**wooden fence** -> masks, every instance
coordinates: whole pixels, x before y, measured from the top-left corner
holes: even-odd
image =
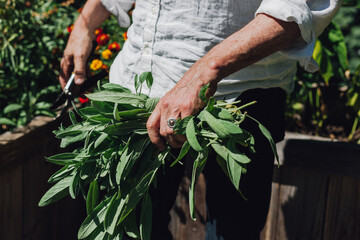
[[[281,164],[279,168],[274,165],[274,175],[272,199],[267,222],[261,236],[261,240],[285,240],[289,239],[318,240],[351,240],[360,239],[360,146],[337,142],[333,142],[323,139],[310,139],[291,134],[287,134],[286,140],[277,146],[281,159]],[[51,185],[47,183],[47,179],[56,171],[58,167],[44,161],[45,157],[59,152],[59,143],[50,132],[57,128],[61,119],[54,121],[50,118],[38,117],[28,126],[15,132],[5,134],[0,136],[0,239],[8,240],[27,239],[45,240],[52,239],[67,240],[76,239],[76,233],[78,228],[85,216],[84,203],[82,199],[76,200],[68,198],[57,203],[40,209],[37,205],[40,198]],[[177,199],[173,209],[170,214],[172,219],[170,227],[175,239],[180,240],[195,240],[205,238],[204,225],[199,222],[193,222],[189,217],[187,203],[187,190],[188,182],[185,178],[181,185]],[[197,202],[202,202],[205,196],[204,181],[200,180],[196,190]],[[198,205],[199,214],[205,214],[205,205]]]

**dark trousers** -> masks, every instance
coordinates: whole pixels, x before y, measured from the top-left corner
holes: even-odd
[[[271,190],[271,186],[274,161],[274,157],[268,141],[261,133],[256,123],[250,119],[246,119],[241,125],[242,128],[252,133],[255,138],[255,147],[256,153],[251,153],[244,149],[244,151],[252,160],[248,167],[247,173],[242,175],[240,184],[240,188],[247,201],[238,193],[230,181],[218,165],[214,156],[210,156],[203,172],[206,179],[206,202],[208,210],[207,221],[211,221],[216,220],[217,230],[217,235],[222,237],[226,240],[248,240],[259,239],[261,231],[265,224],[269,206]],[[278,142],[282,140],[284,136],[284,110],[286,95],[282,89],[278,88],[271,89],[255,89],[246,91],[237,98],[242,100],[241,105],[256,100],[257,103],[245,109],[249,115],[255,118],[263,124],[271,133],[275,141]],[[171,235],[167,228],[170,219],[169,212],[173,205],[176,197],[179,183],[184,174],[184,167],[179,166],[171,168],[165,167],[165,174],[158,174],[158,185],[157,189],[152,191],[153,205],[154,206],[152,240],[160,240],[172,239]]]

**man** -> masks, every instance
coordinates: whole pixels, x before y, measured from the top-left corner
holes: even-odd
[[[286,93],[291,93],[297,62],[310,71],[315,71],[318,67],[311,57],[316,38],[328,24],[339,8],[341,2],[337,0],[154,0],[138,0],[133,15],[133,23],[128,32],[128,39],[111,67],[109,80],[134,90],[133,83],[134,75],[150,70],[155,78],[152,89],[144,89],[143,93],[162,98],[147,122],[149,137],[159,150],[164,150],[166,141],[173,148],[179,148],[185,140],[185,136],[175,135],[168,120],[182,118],[197,113],[204,103],[198,98],[198,93],[202,86],[211,83],[207,95],[230,101],[240,97],[244,102],[254,100],[260,102],[255,106],[248,109],[249,113],[268,127],[276,141],[280,141],[284,135],[283,110]],[[270,148],[260,133],[255,133],[257,154],[248,153],[253,161],[249,166],[248,172],[242,180],[241,187],[248,201],[243,200],[216,165],[215,159],[209,159],[204,171],[208,183],[207,202],[209,209],[209,216],[218,222],[218,234],[227,239],[257,239],[266,219],[270,194],[273,160]],[[88,0],[75,24],[61,62],[62,74],[59,80],[63,88],[73,69],[76,75],[76,84],[82,84],[85,74],[85,64],[91,48],[91,42],[95,38],[94,31],[111,13],[117,16],[121,26],[129,26],[130,20],[126,13],[131,7],[134,1],[128,0]],[[256,132],[256,127],[249,122],[244,124],[246,129]],[[167,237],[155,238],[153,239],[167,239]]]

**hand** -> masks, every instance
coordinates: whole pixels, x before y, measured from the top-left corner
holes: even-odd
[[[92,42],[95,38],[95,33],[91,30],[81,24],[76,24],[71,33],[66,47],[64,53],[63,57],[60,63],[61,71],[59,79],[62,88],[64,88],[73,71],[75,74],[75,84],[79,85],[83,83],[86,76],[86,64],[92,48]]]
[[[85,4],[81,13],[75,23],[73,29],[71,33],[62,59],[60,63],[61,71],[59,79],[60,83],[63,89],[67,82],[73,71],[74,71],[75,75],[75,83],[79,85],[83,83],[86,75],[86,63],[91,51],[92,47],[92,41],[95,40],[95,31],[101,24],[104,20],[110,16],[110,14],[102,4],[100,0],[88,0]]]
[[[218,71],[212,67],[212,62],[211,58],[204,57],[194,64],[173,88],[163,97],[160,100],[147,122],[148,133],[151,141],[160,151],[164,150],[166,146],[164,140],[173,148],[180,148],[187,138],[183,135],[175,135],[173,129],[169,127],[167,121],[171,118],[175,119],[188,117],[187,116],[196,114],[205,104],[199,97],[199,92],[202,86],[211,83],[206,96],[210,97],[215,93],[218,80]]]

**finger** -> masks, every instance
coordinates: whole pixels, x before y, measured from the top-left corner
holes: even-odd
[[[173,148],[181,148],[183,144],[186,141],[181,141],[183,140],[176,135],[172,134],[170,135],[168,135],[166,139],[168,144]]]
[[[66,55],[65,54],[61,60],[60,65],[60,72],[59,81],[61,85],[62,88],[64,88],[66,84],[66,83],[71,75],[73,68],[73,60],[72,56]]]
[[[80,85],[83,83],[86,75],[86,65],[87,57],[85,54],[81,54],[74,57],[74,63],[75,67],[74,68],[75,80],[75,84]]]
[[[161,113],[158,107],[156,107],[152,114],[150,116],[148,120],[146,125],[147,127],[149,137],[152,143],[161,151],[165,150],[166,147],[164,142],[160,134],[160,123]]]

